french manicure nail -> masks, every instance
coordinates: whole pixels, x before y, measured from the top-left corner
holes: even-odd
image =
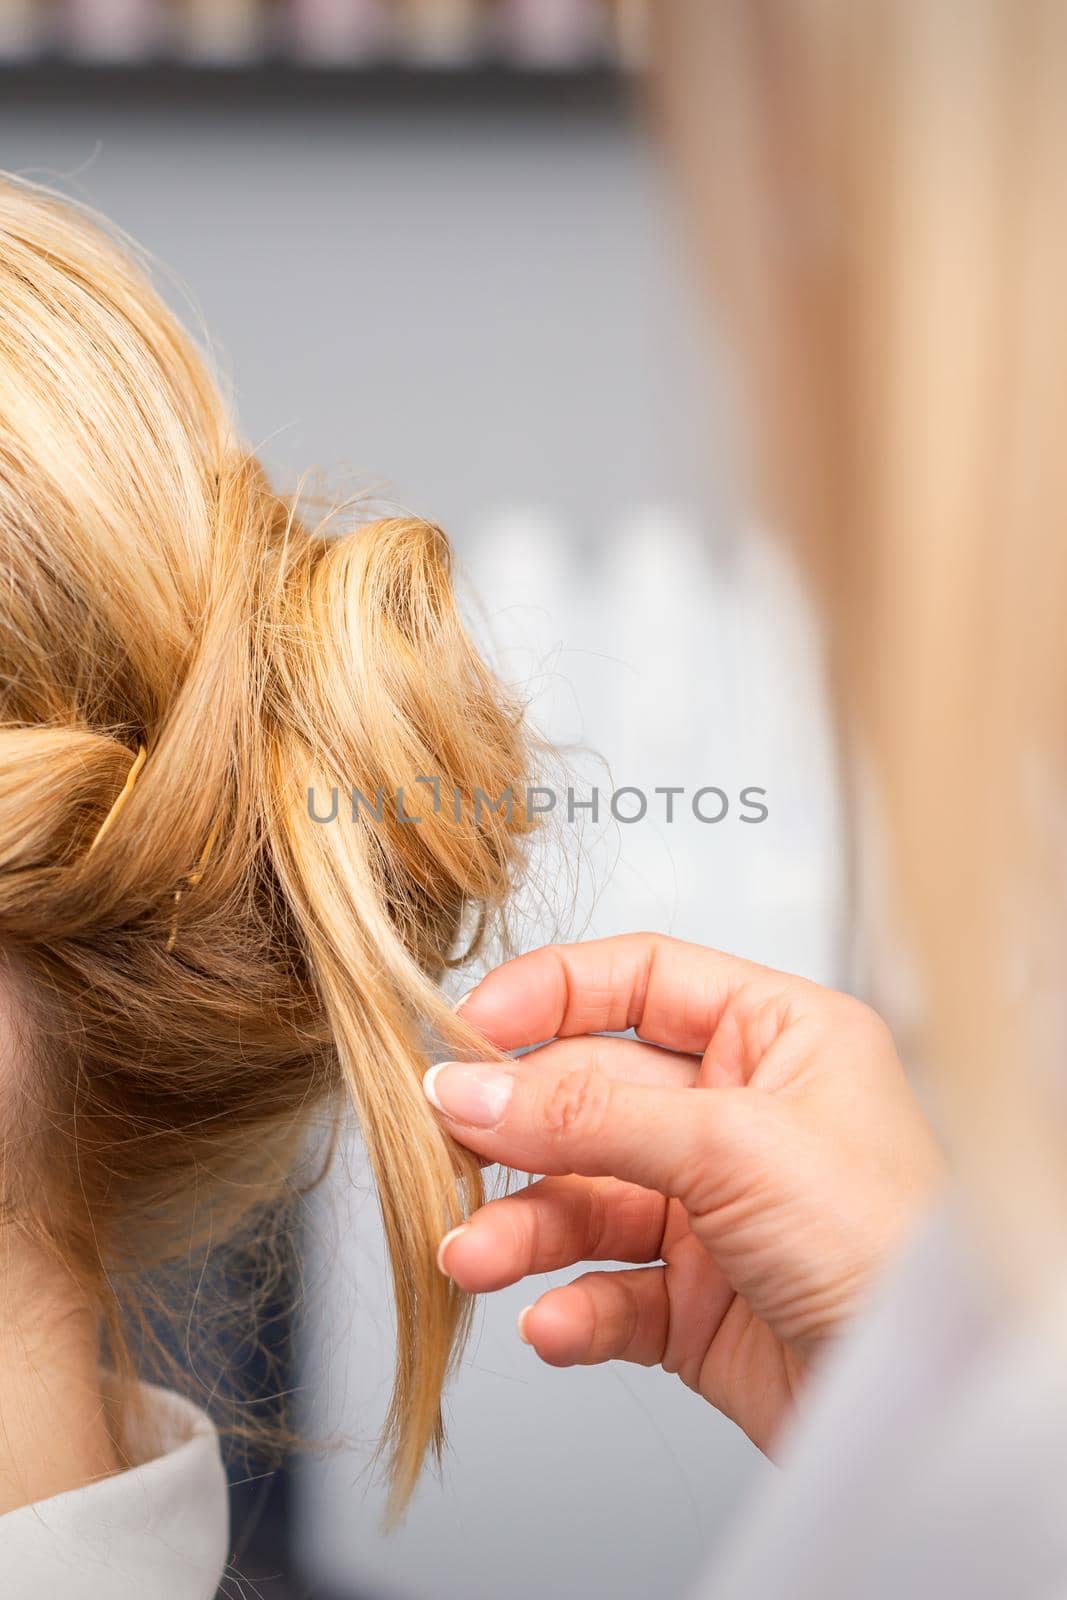
[[[514,1082],[512,1074],[481,1063],[446,1062],[435,1064],[424,1076],[423,1083],[426,1096],[434,1106],[452,1119],[474,1127],[492,1128],[502,1120],[512,1093]]]
[[[518,1333],[522,1341],[530,1345],[531,1341],[525,1330],[525,1323],[529,1314],[534,1308],[533,1303],[523,1308],[518,1315],[516,1324]]]
[[[449,1230],[443,1237],[438,1246],[436,1254],[436,1265],[443,1275],[449,1275],[445,1260],[445,1253],[450,1244],[461,1234],[467,1230],[468,1224],[464,1223]]]

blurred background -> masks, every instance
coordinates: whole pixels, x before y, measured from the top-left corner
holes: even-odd
[[[599,814],[554,827],[530,895],[515,916],[520,943],[651,926],[836,983],[847,981],[840,811],[809,620],[776,546],[748,518],[734,478],[729,386],[687,267],[679,220],[642,106],[643,6],[594,0],[289,0],[190,0],[169,6],[140,0],[0,0],[0,164],[98,207],[167,265],[166,291],[187,320],[208,332],[250,440],[287,485],[310,469],[344,493],[354,487],[439,521],[454,539],[472,620],[504,676],[529,698],[534,719],[561,746],[578,798],[600,791]],[[552,1372],[518,1341],[513,1322],[530,1288],[485,1298],[463,1369],[449,1396],[450,1445],[440,1480],[427,1476],[399,1533],[384,1538],[371,1450],[387,1400],[392,1337],[375,1201],[352,1129],[329,1181],[308,1201],[300,1264],[276,1339],[309,1448],[282,1473],[234,1457],[234,1559],[224,1593],[278,1600],[641,1599],[680,1592],[766,1464],[739,1433],[664,1374],[631,1367]],[[640,822],[612,817],[608,797],[624,785],[651,799]],[[688,797],[712,785],[729,799],[721,822],[699,822]],[[750,785],[766,790],[767,820],[745,826],[737,797]],[[672,823],[655,789],[683,789]]]

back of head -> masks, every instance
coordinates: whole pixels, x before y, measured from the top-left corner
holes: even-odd
[[[383,1206],[398,1308],[398,1370],[389,1435],[398,1505],[412,1485],[427,1443],[439,1440],[439,1392],[465,1307],[434,1263],[434,1245],[480,1191],[477,1166],[444,1138],[420,1090],[426,1028],[463,1040],[434,983],[468,928],[504,901],[518,862],[521,819],[473,801],[520,784],[527,761],[519,715],[473,651],[456,612],[443,534],[415,518],[310,532],[244,449],[204,363],[128,252],[72,205],[15,180],[0,181],[0,942],[24,1047],[0,1098],[4,1217],[62,1255],[108,1322],[111,1352],[121,1366],[140,1273],[272,1206],[302,1158],[309,1113],[347,1087],[358,1110]],[[446,798],[415,826],[398,819],[392,797],[431,776]]]

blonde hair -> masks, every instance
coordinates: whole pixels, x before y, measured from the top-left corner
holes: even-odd
[[[681,156],[710,272],[757,416],[757,474],[774,520],[796,539],[826,611],[833,683],[874,767],[890,830],[891,875],[926,981],[926,1049],[942,1086],[956,1149],[1003,1259],[1035,1288],[1061,1281],[1067,1213],[1063,1096],[1065,855],[1062,816],[1067,779],[1067,571],[1064,373],[1067,366],[1067,9],[1057,0],[675,0],[659,9],[662,74],[658,106]]]
[[[398,1356],[387,1434],[395,1512],[409,1495],[428,1445],[440,1447],[440,1392],[465,1317],[465,1299],[435,1267],[436,1242],[481,1196],[478,1164],[443,1136],[419,1081],[432,1037],[458,1051],[472,1042],[435,983],[467,934],[504,902],[519,864],[523,817],[476,801],[520,786],[528,763],[520,713],[476,655],[457,614],[445,536],[418,518],[386,518],[335,537],[332,524],[310,531],[241,445],[208,368],[128,252],[76,207],[21,181],[0,180],[0,940],[25,1016],[26,1051],[3,1126],[3,1215],[60,1254],[103,1314],[113,1361],[128,1369],[139,1273],[264,1218],[302,1163],[311,1111],[349,1091],[377,1181],[396,1294]],[[401,820],[396,793],[422,798],[419,825]],[[336,789],[340,815],[329,825],[312,819],[309,789],[320,813]],[[447,801],[435,810],[418,779],[438,779]],[[348,814],[353,788],[370,802]]]

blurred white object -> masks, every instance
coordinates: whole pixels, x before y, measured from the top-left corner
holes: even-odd
[[[474,530],[466,567],[486,602],[489,638],[505,678],[519,682],[525,662],[531,718],[563,751],[577,791],[599,790],[599,818],[585,811],[582,828],[555,828],[561,858],[545,875],[562,883],[583,880],[582,896],[572,912],[573,933],[605,933],[646,925],[839,982],[843,909],[843,824],[815,630],[797,580],[777,543],[751,529],[717,556],[706,533],[664,507],[635,510],[591,546],[545,512],[512,510]],[[628,823],[610,815],[609,800],[615,788],[637,789],[648,801],[642,820]],[[728,797],[729,809],[720,822],[702,821],[693,810],[694,795],[717,787]],[[766,821],[743,821],[742,790],[765,790]],[[697,807],[705,818],[716,814],[719,804],[711,794]]]

